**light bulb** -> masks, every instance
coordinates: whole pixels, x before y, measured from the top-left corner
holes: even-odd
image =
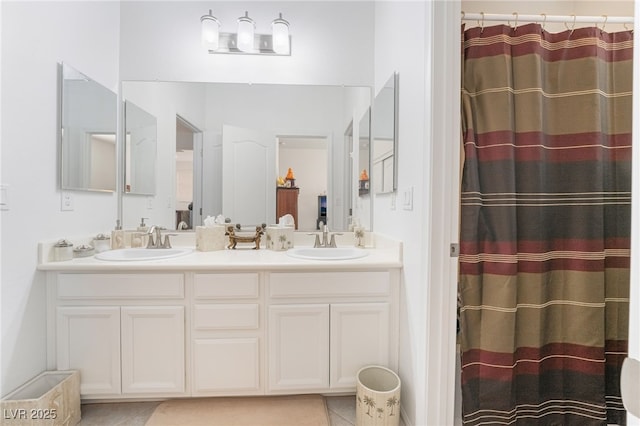
[[[245,12],[245,16],[238,19],[237,44],[238,49],[245,52],[250,52],[254,51],[254,38],[255,24],[253,20],[248,17],[248,12]]]
[[[282,14],[280,12],[279,17],[272,22],[272,37],[273,49],[275,53],[282,54],[290,54],[289,27],[289,23],[282,18]]]
[[[208,50],[217,50],[219,46],[219,22],[212,14],[213,11],[209,10],[209,14],[201,17],[201,40],[202,46]]]

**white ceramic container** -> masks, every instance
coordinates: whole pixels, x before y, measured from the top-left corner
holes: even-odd
[[[199,251],[206,251],[223,250],[225,247],[226,238],[225,237],[225,225],[217,224],[216,225],[207,227],[208,226],[196,226],[196,249]]]
[[[271,226],[267,226],[266,231],[266,248],[276,251],[284,251],[294,247],[294,226],[283,226],[273,225]]]
[[[395,372],[385,367],[372,365],[364,367],[358,371],[357,375],[356,398],[356,426],[398,426],[400,417],[400,398],[401,384],[400,379]]]

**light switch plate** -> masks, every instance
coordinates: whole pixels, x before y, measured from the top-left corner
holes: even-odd
[[[404,210],[413,210],[413,186],[408,187],[403,193],[402,205]]]

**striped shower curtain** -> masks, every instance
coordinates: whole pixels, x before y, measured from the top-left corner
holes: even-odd
[[[463,416],[464,425],[586,425],[625,424],[625,414],[619,393],[619,370],[627,350],[629,285],[632,97],[632,32],[607,33],[596,27],[551,34],[535,23],[512,28],[507,25],[463,30],[462,133],[465,154],[461,197],[460,316]]]

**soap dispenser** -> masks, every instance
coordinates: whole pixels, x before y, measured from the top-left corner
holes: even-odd
[[[148,230],[148,228],[146,224],[145,223],[145,219],[149,219],[147,218],[143,217],[141,218],[141,222],[139,225],[137,229],[137,231],[142,232],[147,232]]]
[[[125,238],[124,232],[120,223],[120,220],[117,220],[115,229],[111,232],[111,249],[120,249],[125,248]]]
[[[146,217],[141,217],[141,222],[137,228],[136,232],[132,233],[131,238],[131,247],[143,247],[147,245],[147,237],[148,239],[147,233],[149,229],[145,222]]]

